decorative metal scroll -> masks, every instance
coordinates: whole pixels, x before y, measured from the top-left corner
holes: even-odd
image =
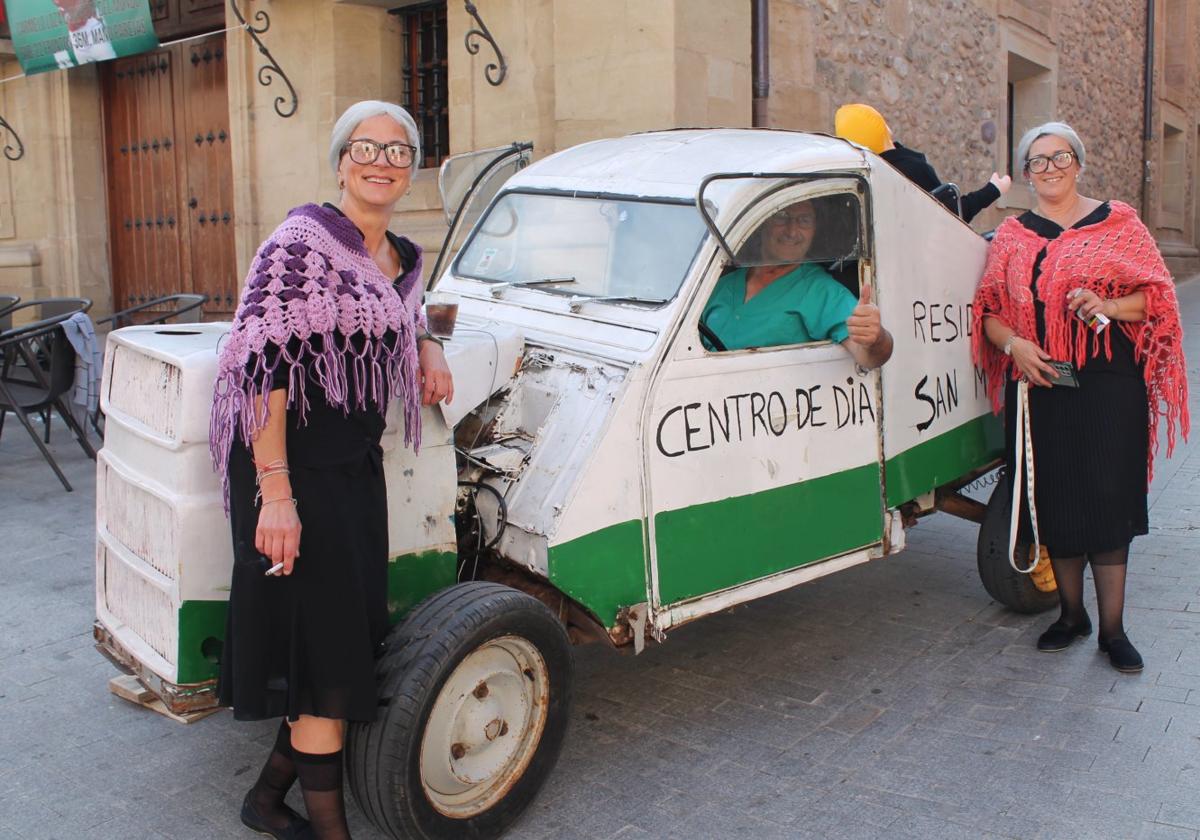
[[[2,117],[0,117],[0,128],[8,132],[11,136],[16,145],[14,149],[13,142],[7,142],[3,148],[3,153],[6,158],[11,161],[16,161],[20,159],[24,156],[25,148],[21,139],[13,127]]]
[[[466,12],[476,21],[477,28],[472,28],[467,32],[464,40],[467,51],[472,55],[478,54],[481,48],[480,39],[486,41],[495,52],[498,62],[491,62],[486,65],[484,73],[488,83],[494,86],[499,86],[505,79],[507,72],[507,63],[496,41],[482,20],[474,3],[469,0],[464,0]]]
[[[259,37],[270,29],[270,17],[263,9],[254,13],[254,20],[261,25],[257,27],[247,21],[239,8],[237,0],[230,0],[230,5],[235,15],[255,44],[267,63],[260,67],[257,72],[257,78],[260,85],[266,87],[270,86],[277,76],[287,86],[291,102],[283,95],[276,96],[274,103],[274,109],[281,118],[288,118],[296,112],[298,105],[298,97],[295,88],[279,64]]]

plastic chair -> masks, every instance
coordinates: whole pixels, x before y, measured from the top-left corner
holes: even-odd
[[[162,324],[174,320],[181,323],[195,323],[201,320],[203,313],[202,306],[210,299],[204,294],[177,293],[160,297],[122,310],[95,322],[97,326],[109,324],[114,329],[136,324]],[[150,313],[150,317],[145,320],[135,319],[133,315],[170,303],[178,304],[173,310]]]
[[[54,458],[29,419],[29,414],[56,409],[75,435],[86,455],[94,460],[97,454],[87,439],[86,433],[63,400],[73,386],[75,374],[75,352],[61,325],[73,312],[47,318],[0,333],[0,352],[7,353],[11,348],[23,360],[34,377],[33,382],[0,376],[0,433],[7,412],[15,413],[67,491],[73,489]],[[37,352],[44,355],[44,365],[36,356]]]

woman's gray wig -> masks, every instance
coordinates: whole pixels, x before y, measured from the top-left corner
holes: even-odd
[[[1048,122],[1030,129],[1022,137],[1017,148],[1017,162],[1024,171],[1032,144],[1042,137],[1047,136],[1055,136],[1067,141],[1075,154],[1081,170],[1085,167],[1085,149],[1082,141],[1074,129],[1066,123],[1060,122]]]
[[[401,106],[387,102],[374,100],[356,102],[344,111],[333,127],[328,161],[336,175],[343,149],[357,126],[365,120],[375,116],[384,115],[389,116],[404,128],[410,145],[415,148],[413,169],[418,168],[421,159],[420,138],[416,124],[411,115]]]

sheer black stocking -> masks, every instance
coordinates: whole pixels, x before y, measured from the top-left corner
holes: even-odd
[[[1099,638],[1106,641],[1125,637],[1125,630],[1123,624],[1123,614],[1128,554],[1128,546],[1113,550],[1089,554],[1096,590],[1099,615]]]
[[[281,723],[274,746],[250,794],[251,801],[259,817],[269,826],[276,829],[285,829],[296,814],[283,803],[286,795],[297,778],[296,767],[291,742],[290,726],[285,718]]]
[[[1055,578],[1061,608],[1060,622],[1076,627],[1088,619],[1083,600],[1083,579],[1087,558],[1083,555],[1072,557],[1051,557],[1051,563]]]
[[[313,754],[294,750],[296,766],[313,835],[320,840],[350,840],[343,797],[342,764],[343,754],[341,750],[327,754]]]

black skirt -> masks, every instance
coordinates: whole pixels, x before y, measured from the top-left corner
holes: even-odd
[[[231,706],[237,719],[252,720],[284,716],[293,721],[301,715],[360,721],[374,720],[377,707],[374,664],[388,630],[387,601],[388,530],[386,489],[379,443],[384,424],[377,411],[344,412],[329,406],[310,380],[308,422],[300,426],[295,410],[288,413],[287,447],[291,483],[302,528],[299,554],[291,576],[264,576],[268,564],[255,549],[257,518],[255,471],[249,450],[235,441],[229,465],[234,566],[218,687],[220,703]]]
[[[1147,484],[1148,432],[1148,409],[1145,383],[1141,378],[1102,371],[1089,372],[1086,368],[1078,372],[1080,387],[1029,387],[1030,430],[1034,447],[1035,495],[1040,541],[1054,557],[1071,557],[1126,547],[1134,537],[1148,533]],[[1006,387],[1005,405],[1007,462],[1015,464],[1016,382]],[[1019,538],[1026,545],[1034,539],[1023,488]]]

